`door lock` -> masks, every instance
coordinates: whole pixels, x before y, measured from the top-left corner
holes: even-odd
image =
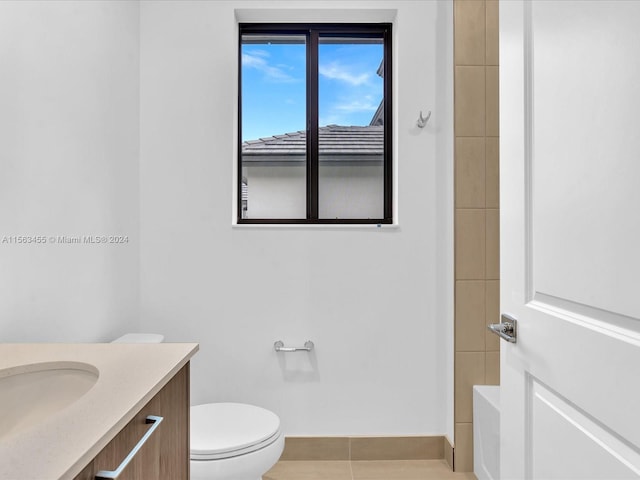
[[[499,336],[503,339],[511,343],[516,343],[517,339],[517,320],[509,315],[507,314],[501,314],[501,322],[496,324],[490,324],[488,327],[489,330]]]

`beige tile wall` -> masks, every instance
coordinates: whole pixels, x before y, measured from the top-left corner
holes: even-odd
[[[472,385],[477,384],[499,384],[499,338],[487,331],[486,324],[498,322],[499,310],[499,150],[498,57],[498,0],[454,0],[455,124],[455,382],[455,429],[454,470],[461,472],[473,470],[473,440]]]

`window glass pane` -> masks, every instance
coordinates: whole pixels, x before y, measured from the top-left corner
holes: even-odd
[[[306,218],[306,40],[304,36],[244,34],[241,43],[241,117],[242,140],[241,163],[242,185],[242,209],[241,218],[251,219]]]
[[[319,218],[324,219],[382,219],[384,215],[384,180],[383,71],[383,38],[338,38],[321,36],[319,43],[319,167]]]

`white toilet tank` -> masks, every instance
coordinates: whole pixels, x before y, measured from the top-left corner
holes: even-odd
[[[112,343],[162,343],[164,340],[164,336],[160,334],[138,333],[128,333],[114,340]]]
[[[474,456],[474,472],[478,480],[500,480],[500,386],[477,385],[473,387],[473,424]]]

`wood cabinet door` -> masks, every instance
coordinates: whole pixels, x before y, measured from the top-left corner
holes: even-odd
[[[74,480],[94,480],[97,472],[101,470],[114,471],[149,429],[151,425],[146,423],[146,416],[151,415],[163,417],[163,421],[148,439],[118,478],[118,480],[189,480],[189,364],[187,363],[155,397],[151,399],[121,431],[85,468]]]

